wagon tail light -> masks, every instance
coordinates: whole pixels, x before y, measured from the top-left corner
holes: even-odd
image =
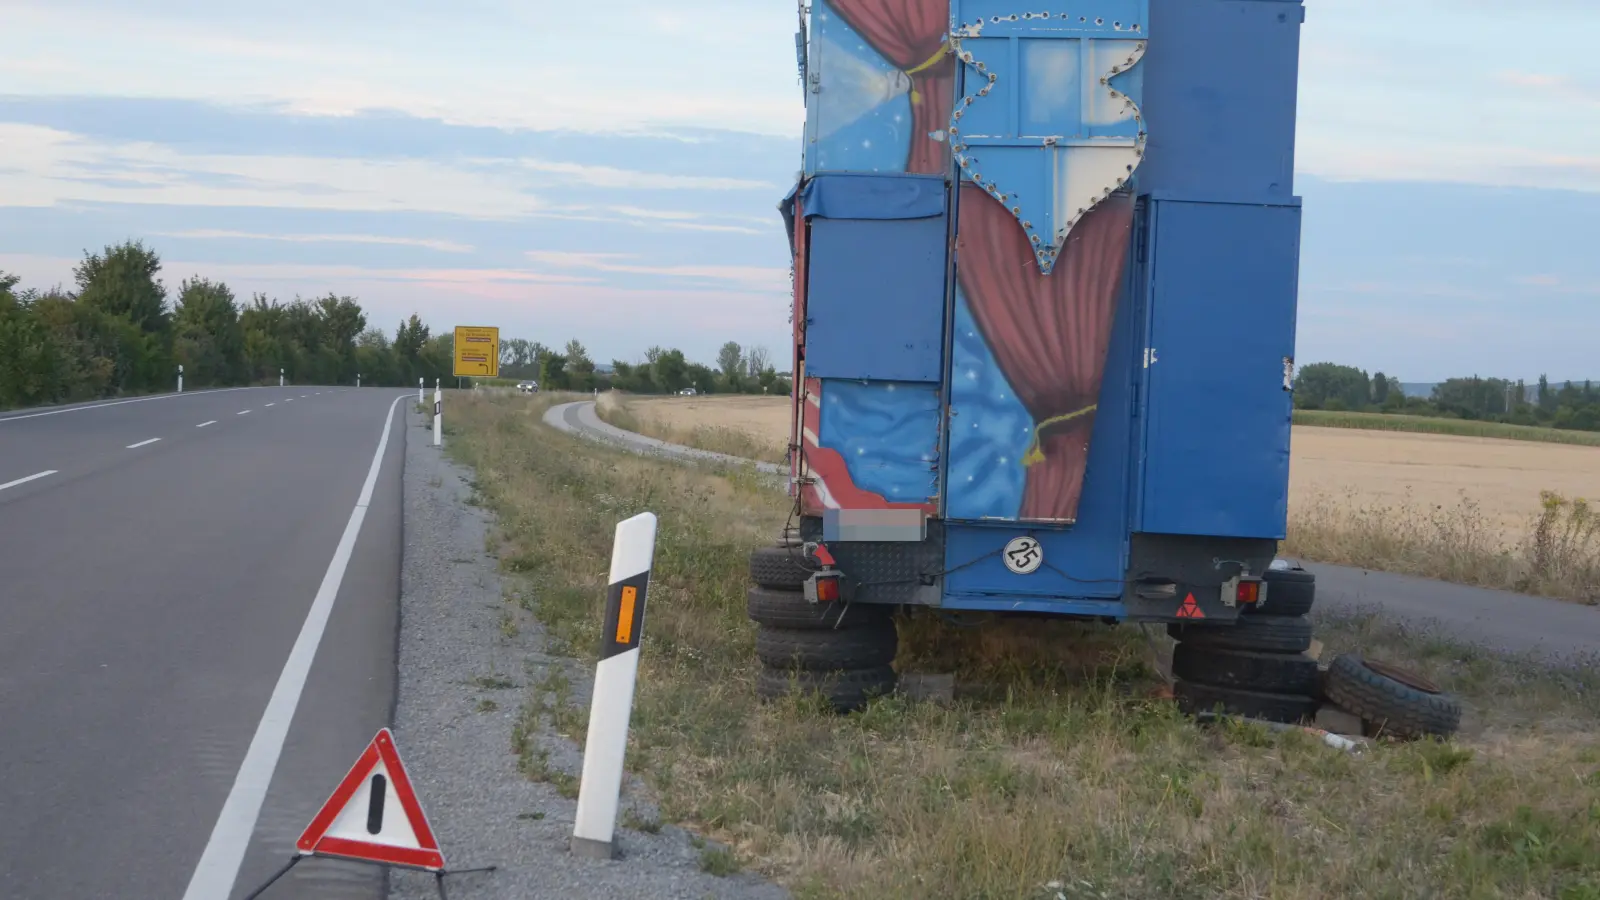
[[[1236,602],[1240,607],[1257,605],[1265,599],[1265,584],[1260,578],[1241,578],[1237,583],[1234,592]]]
[[[841,575],[837,570],[825,569],[810,576],[805,583],[804,591],[807,600],[811,603],[830,603],[839,601],[841,597]]]
[[[816,561],[822,567],[804,582],[804,594],[808,602],[815,604],[836,602],[842,599],[842,575],[836,567],[836,561],[824,544],[819,542],[806,544],[806,556]]]

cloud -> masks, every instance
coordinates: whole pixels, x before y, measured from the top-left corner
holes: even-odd
[[[528,251],[525,255],[532,261],[548,267],[574,269],[608,273],[620,273],[699,281],[725,282],[744,290],[788,295],[790,287],[789,271],[785,268],[724,265],[655,265],[633,262],[637,257],[625,254]]]
[[[195,229],[191,230],[154,232],[155,236],[194,239],[226,239],[287,242],[292,243],[348,243],[422,247],[450,253],[468,253],[475,249],[468,245],[441,239],[414,238],[361,234],[265,234],[217,229]]]
[[[654,0],[617,0],[601,13],[593,5],[531,4],[481,0],[450,7],[416,3],[389,4],[379,17],[361,0],[284,0],[256,10],[239,4],[198,4],[183,0],[151,0],[134,10],[119,0],[9,0],[6,7],[7,53],[0,57],[0,79],[27,93],[111,94],[202,99],[233,103],[274,100],[289,110],[330,116],[382,108],[464,124],[605,132],[635,132],[686,125],[718,125],[769,134],[799,136],[804,106],[792,57],[793,11],[725,0],[689,0],[664,20]],[[39,65],[53,62],[67,67],[41,73]]]
[[[0,122],[0,151],[11,164],[0,172],[0,197],[10,206],[52,206],[73,202],[102,202],[355,211],[399,211],[440,213],[480,219],[546,217],[601,221],[641,227],[764,234],[777,226],[775,214],[770,220],[749,215],[750,203],[734,203],[734,213],[719,213],[706,194],[757,189],[768,192],[763,201],[780,192],[776,183],[711,175],[662,174],[615,167],[525,159],[485,158],[445,161],[204,153],[196,154],[149,142],[111,142],[91,140],[50,127]],[[642,192],[665,191],[684,194],[699,210],[653,209],[631,204],[573,203],[577,196],[598,197],[596,190],[638,195]],[[570,189],[573,184],[586,186],[582,193]]]
[[[1495,81],[1515,87],[1531,89],[1588,105],[1600,105],[1600,89],[1583,84],[1570,75],[1509,70],[1503,70],[1495,74]]]
[[[563,175],[572,183],[608,188],[633,189],[708,190],[759,190],[776,191],[782,189],[780,185],[761,181],[713,176],[693,176],[671,175],[626,170],[603,166],[586,165],[574,163],[524,159],[518,161],[520,165],[533,171]]]

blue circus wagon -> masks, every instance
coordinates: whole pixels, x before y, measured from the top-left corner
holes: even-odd
[[[767,693],[796,677],[817,680],[842,708],[893,682],[895,607],[1162,623],[1239,651],[1296,652],[1310,643],[1311,575],[1274,559],[1285,530],[1301,205],[1292,183],[1301,0],[1051,0],[1030,5],[998,0],[813,0],[801,9],[798,59],[806,106],[802,173],[782,205],[795,265],[792,484],[797,526],[751,558],[750,616],[757,620]]]

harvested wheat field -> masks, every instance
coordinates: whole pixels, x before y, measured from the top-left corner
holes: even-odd
[[[1424,433],[1295,426],[1292,443],[1289,538],[1283,552],[1306,558],[1594,603],[1600,602],[1600,518],[1582,498],[1600,499],[1600,447]],[[602,404],[602,415],[616,425],[667,440],[749,458],[782,462],[788,434],[789,401],[786,397],[609,397]]]
[[[1552,490],[1569,497],[1600,498],[1600,448],[1444,435],[1297,426],[1292,439],[1291,494],[1296,505],[1334,501],[1360,506],[1411,506],[1422,509],[1459,507],[1463,493],[1477,504],[1487,523],[1509,541],[1521,540],[1530,519],[1540,511],[1540,491]],[[631,397],[626,403],[637,415],[682,431],[726,429],[748,433],[758,443],[774,446],[779,456],[789,434],[787,397]]]

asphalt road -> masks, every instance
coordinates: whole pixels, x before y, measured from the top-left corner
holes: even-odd
[[[0,418],[0,822],[0,898],[221,898],[242,896],[290,857],[296,837],[378,729],[389,722],[394,698],[401,534],[400,490],[405,432],[400,390],[292,387],[206,392]],[[301,866],[266,897],[378,897],[383,881],[373,868],[318,860]]]

